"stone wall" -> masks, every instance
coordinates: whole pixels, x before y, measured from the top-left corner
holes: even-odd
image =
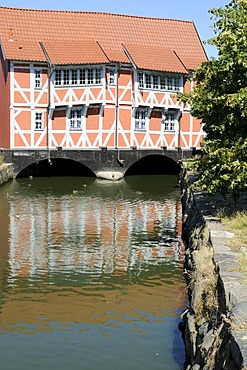
[[[9,180],[13,179],[13,165],[11,164],[3,164],[1,165],[0,166],[0,186],[4,183],[9,181]]]
[[[191,186],[194,178],[184,170],[181,176],[182,205],[183,211],[183,237],[186,247],[184,270],[188,288],[189,307],[184,312],[179,327],[182,332],[185,345],[186,359],[185,370],[193,370],[202,369],[206,370],[213,369],[224,370],[243,369],[246,364],[246,341],[240,339],[247,338],[246,330],[235,330],[233,326],[236,322],[236,302],[231,293],[235,289],[228,284],[233,275],[239,279],[238,271],[234,272],[230,270],[224,270],[225,261],[230,256],[229,248],[226,243],[227,233],[222,229],[222,225],[212,214],[212,208],[205,200],[204,196],[199,192],[192,191]],[[220,244],[221,252],[217,250],[216,244]]]

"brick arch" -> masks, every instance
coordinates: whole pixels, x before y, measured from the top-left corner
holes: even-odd
[[[82,165],[86,166],[94,175],[99,171],[116,171],[120,172],[124,175],[128,175],[133,165],[141,162],[145,167],[151,160],[154,163],[159,162],[160,166],[167,165],[170,169],[174,169],[172,172],[178,173],[179,164],[182,156],[188,158],[192,156],[192,151],[187,151],[184,153],[177,149],[171,150],[159,149],[145,150],[134,148],[128,150],[110,149],[104,147],[93,150],[65,150],[59,149],[47,151],[48,150],[4,150],[5,162],[14,164],[14,176],[16,177],[23,170],[29,166],[34,165],[49,158],[52,160],[57,159],[65,159],[80,163]]]

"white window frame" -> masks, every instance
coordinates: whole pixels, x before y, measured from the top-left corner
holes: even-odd
[[[139,88],[143,89],[144,87],[144,74],[141,72],[138,73],[138,78]]]
[[[79,84],[81,85],[85,85],[86,83],[86,69],[84,68],[80,68],[79,71]]]
[[[144,84],[145,88],[151,89],[152,87],[151,74],[147,73],[145,73],[144,76]]]
[[[164,123],[164,127],[163,131],[166,132],[173,132],[173,134],[176,130],[176,126],[178,114],[178,112],[174,110],[163,110],[162,113],[162,119],[161,121],[163,125]]]
[[[153,74],[155,75],[151,75],[152,79],[152,85],[153,89],[160,89],[160,76],[158,75]]]
[[[94,83],[95,77],[94,79],[95,72],[94,74],[95,70],[94,68],[88,68],[87,71],[87,84],[89,85],[93,85]]]
[[[35,111],[34,114],[34,130],[37,131],[42,131],[44,128],[44,112],[42,111]]]
[[[95,84],[98,85],[102,84],[102,68],[95,68]]]
[[[64,85],[70,85],[70,70],[68,69],[64,69],[62,73],[61,71],[61,82],[62,84],[62,80]]]
[[[70,84],[73,85],[77,85],[79,84],[78,77],[78,70],[73,68],[74,69],[72,69],[69,71],[70,75]]]
[[[116,68],[112,67],[109,69],[109,85],[116,85]]]
[[[55,71],[55,75],[54,82],[55,86],[61,86],[62,84],[63,79],[62,70],[60,69],[56,69]]]
[[[35,89],[41,89],[42,87],[42,69],[38,68],[35,68],[34,71],[34,85]]]
[[[93,85],[101,85],[103,84],[102,77],[102,67],[88,67],[86,68],[73,68],[69,69],[65,68],[56,69],[55,74],[54,81],[54,85],[57,86],[70,86]]]
[[[177,93],[177,92],[182,91],[182,75],[178,75],[163,73],[154,73],[143,71],[139,71],[138,74],[138,79],[139,89],[157,90],[161,90],[170,91]]]
[[[146,108],[138,108],[135,110],[134,119],[135,124],[134,126],[134,130],[137,131],[146,131],[147,127],[148,109]]]
[[[69,113],[69,130],[72,131],[80,131],[82,130],[83,116],[83,107],[75,107],[77,108],[72,108]]]

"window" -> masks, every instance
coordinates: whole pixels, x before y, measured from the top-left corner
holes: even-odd
[[[180,76],[167,75],[163,74],[152,74],[141,72],[138,73],[139,88],[154,89],[158,89],[172,91],[180,91],[180,80],[181,80]]]
[[[97,68],[95,70],[95,82],[96,84],[100,84],[101,82],[101,69]]]
[[[84,69],[80,69],[80,84],[84,84],[82,85],[86,84],[86,70]]]
[[[146,109],[137,109],[135,113],[135,130],[142,131],[146,129],[146,125],[147,111]]]
[[[87,84],[91,85],[100,84],[102,83],[101,78],[101,74],[102,68],[82,68],[80,69],[60,69],[55,71],[55,82],[54,82],[56,86],[69,85],[87,85]]]
[[[94,72],[93,74],[94,70],[95,69],[90,68],[86,71],[88,72],[88,77],[87,75],[88,79],[87,77],[88,81],[87,80],[88,84],[93,84],[94,82]]]
[[[56,70],[55,73],[55,85],[61,85],[62,83],[62,71],[60,70]]]
[[[41,88],[42,86],[42,74],[41,70],[37,69],[34,71],[35,75],[35,88]]]
[[[160,76],[160,88],[163,89],[167,89],[167,80],[165,76]]]
[[[180,89],[180,78],[178,77],[174,77],[174,89],[175,91],[179,91]]]
[[[70,81],[69,74],[69,70],[64,70],[63,73],[63,82],[65,85],[69,85],[69,79]]]
[[[71,83],[72,85],[76,85],[78,83],[77,80],[77,71],[76,69],[72,69],[71,72]]]
[[[175,131],[175,130],[176,112],[169,112],[165,111],[167,112],[163,112],[162,117],[162,122],[164,125],[164,131]]]
[[[173,79],[171,77],[167,77],[167,89],[169,90],[173,90]]]
[[[83,70],[81,69],[79,69],[79,84],[82,84],[83,78]]]
[[[144,78],[145,76],[145,87],[147,88],[151,88],[151,75],[147,74],[145,74]]]
[[[70,113],[70,130],[81,130],[82,128],[82,109],[72,109]]]
[[[159,83],[158,79],[159,81],[159,76],[158,75],[154,75],[152,76],[153,80],[153,88],[155,89],[159,89]]]
[[[43,128],[43,112],[35,112],[35,130],[42,130]]]
[[[139,75],[139,87],[142,88],[144,87],[144,74],[143,73],[139,73],[138,77]]]
[[[109,71],[109,85],[115,85],[115,74],[116,72],[114,68],[111,68]]]

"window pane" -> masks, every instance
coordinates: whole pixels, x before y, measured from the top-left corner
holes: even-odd
[[[160,76],[160,85],[161,89],[167,89],[166,78],[165,76]]]
[[[88,84],[93,84],[94,80],[93,82],[93,76],[94,78],[93,73],[94,75],[93,71],[94,72],[92,68],[91,68],[89,69],[88,70]]]
[[[153,82],[153,87],[154,89],[158,89],[159,88],[158,75],[154,75],[152,76]]]
[[[55,75],[55,85],[61,85],[61,70],[56,70]]]
[[[147,88],[151,88],[151,75],[147,74],[145,74],[145,87]]]
[[[101,68],[96,68],[95,71],[95,83],[97,84],[101,84]]]
[[[173,79],[171,77],[167,77],[167,89],[169,90],[173,90],[173,85],[174,87],[173,83]]]
[[[35,88],[40,88],[41,86],[41,71],[39,70],[35,70]]]
[[[43,114],[40,112],[36,112],[35,115],[35,130],[39,130],[42,129],[42,124],[43,118],[42,120]]]
[[[115,69],[111,68],[113,69],[110,69],[109,74],[109,83],[110,85],[114,85],[115,83]]]
[[[175,125],[176,115],[175,113],[167,112],[163,115],[162,123],[163,121],[164,125],[164,131],[175,131]]]
[[[84,68],[83,70],[79,70],[81,71],[81,75],[80,80],[81,78],[81,82],[84,86],[86,83],[86,71]]]
[[[146,126],[146,124],[147,110],[142,109],[138,109],[135,114],[135,130],[145,130]]]
[[[79,84],[83,84],[83,70],[81,69],[79,69]]]
[[[63,73],[63,80],[65,85],[69,85],[69,70],[64,70]]]
[[[76,85],[77,83],[77,70],[76,69],[72,69],[71,72],[71,83],[72,85]]]
[[[174,90],[177,91],[180,89],[180,78],[179,77],[175,77],[174,80]]]
[[[144,87],[144,80],[143,73],[139,73],[138,75],[139,83],[139,87],[142,88]]]
[[[82,127],[82,111],[81,109],[75,110],[77,109],[73,110],[72,109],[70,116],[70,129],[73,130],[80,130]]]

